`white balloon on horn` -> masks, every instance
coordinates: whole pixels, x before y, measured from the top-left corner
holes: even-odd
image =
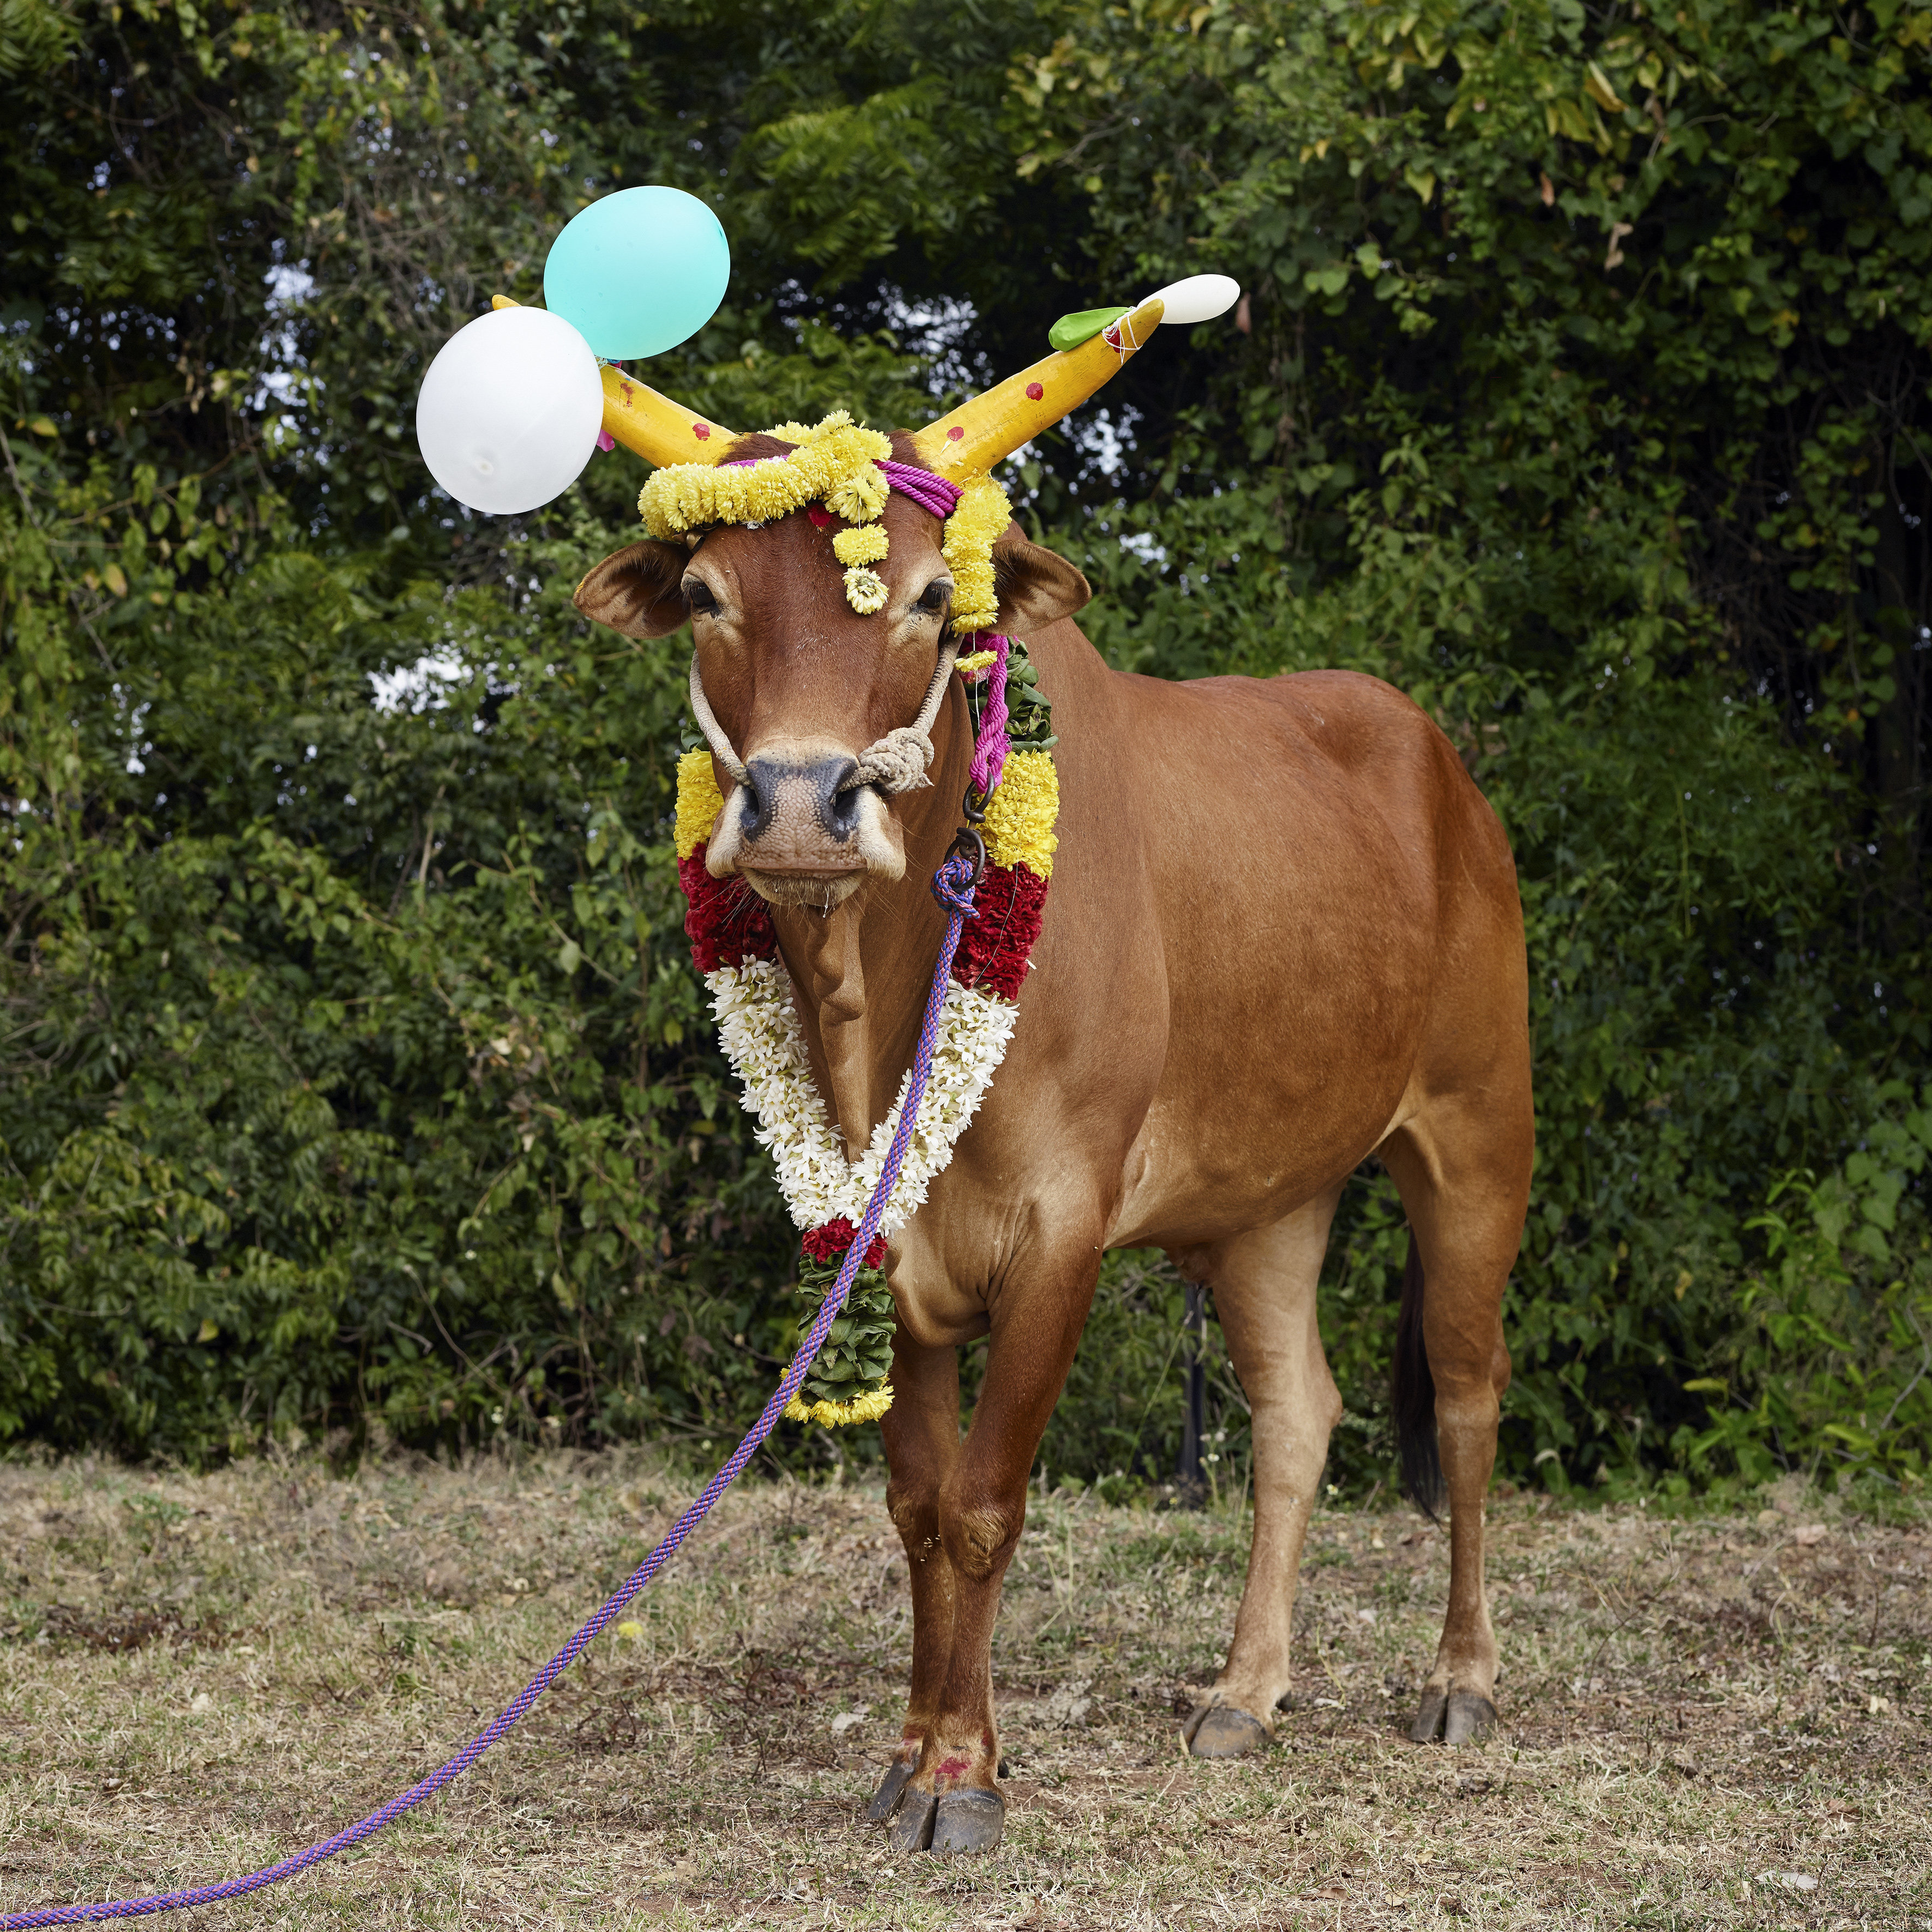
[[[512,514],[533,510],[552,500],[576,481],[597,446],[605,400],[597,360],[583,335],[561,316],[532,307],[509,306],[472,320],[445,344],[428,370],[417,400],[416,428],[421,453],[438,484],[459,502],[487,514]]]
[[[1242,292],[1239,283],[1225,274],[1205,274],[1187,278],[1160,289],[1144,300],[1158,298],[1164,302],[1163,325],[1191,325],[1217,317],[1234,306]]]

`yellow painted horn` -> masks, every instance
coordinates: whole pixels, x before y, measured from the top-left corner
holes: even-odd
[[[740,433],[688,411],[634,378],[607,364],[600,371],[605,397],[602,426],[614,440],[658,467],[680,463],[718,463]],[[512,298],[499,294],[492,297],[493,309],[517,305]]]
[[[1121,320],[1072,350],[1057,352],[966,403],[952,413],[916,433],[914,440],[920,455],[932,470],[958,480],[984,472],[1092,396],[1150,338],[1166,312],[1162,300],[1152,296]]]
[[[601,371],[605,397],[602,426],[614,440],[657,466],[680,464],[720,462],[740,433],[694,414],[618,369],[606,364]]]

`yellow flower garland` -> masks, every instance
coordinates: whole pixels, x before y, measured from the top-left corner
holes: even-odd
[[[676,464],[661,468],[645,483],[638,500],[640,517],[652,537],[668,541],[718,524],[755,524],[776,520],[817,502],[853,526],[835,535],[832,548],[844,572],[847,602],[860,615],[874,614],[887,602],[887,586],[874,568],[889,554],[889,536],[879,524],[890,488],[877,464],[891,459],[892,444],[885,434],[861,428],[842,410],[812,427],[789,421],[774,426],[772,436],[796,446],[790,452],[743,465]],[[955,576],[952,626],[961,634],[990,630],[998,621],[998,592],[991,551],[1011,519],[1011,504],[998,482],[983,475],[969,482],[944,530],[941,551]]]
[[[834,541],[841,561],[847,564],[845,590],[848,602],[860,615],[872,615],[887,601],[884,580],[864,565],[882,560],[889,549],[886,532],[875,526],[890,494],[890,486],[877,464],[892,457],[890,438],[855,424],[847,411],[836,411],[814,428],[789,422],[776,426],[773,436],[798,446],[788,454],[742,465],[671,464],[656,472],[639,494],[639,512],[651,536],[665,540],[716,523],[754,524],[775,520],[816,501],[856,526]]]
[[[817,501],[851,522],[866,523],[878,517],[889,494],[889,484],[875,464],[891,457],[891,442],[884,434],[856,427],[847,412],[838,410],[811,430],[793,422],[780,425],[774,434],[799,444],[789,454],[760,460],[749,465],[674,464],[657,470],[644,486],[638,499],[640,516],[652,536],[668,539],[711,524],[757,523],[774,520]]]
[[[889,552],[889,540],[886,532],[875,524],[854,526],[836,532],[832,539],[833,552],[841,562],[850,566],[867,566],[884,560]]]
[[[952,623],[958,632],[974,632],[992,629],[998,620],[998,594],[992,555],[993,546],[1012,518],[1010,504],[1001,486],[988,476],[981,476],[967,483],[959,502],[944,526],[941,552],[955,575]]]
[[[711,752],[700,748],[684,753],[677,761],[675,840],[676,855],[680,862],[692,856],[698,845],[706,842],[724,802],[716,782]]]
[[[989,862],[1000,866],[1024,866],[1043,880],[1050,879],[1058,839],[1054,829],[1060,808],[1057,772],[1051,753],[1041,751],[1019,751],[1008,753],[1000,779],[988,801],[982,831]]]
[[[894,1390],[889,1382],[842,1403],[822,1400],[808,1405],[796,1394],[790,1399],[784,1413],[786,1419],[797,1422],[814,1422],[828,1428],[876,1420],[892,1407]]]

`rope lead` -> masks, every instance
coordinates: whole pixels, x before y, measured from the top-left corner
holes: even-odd
[[[428,1777],[336,1834],[254,1873],[212,1884],[140,1898],[26,1911],[0,1916],[0,1932],[38,1932],[38,1929],[144,1916],[237,1898],[290,1878],[352,1847],[415,1808],[460,1777],[508,1731],[646,1585],[705,1517],[770,1434],[802,1381],[844,1305],[896,1184],[930,1075],[950,970],[965,917],[973,916],[974,877],[966,861],[950,856],[934,875],[932,890],[949,918],[926,1006],[902,1118],[859,1228],[809,1331],[758,1420],[696,1500],[625,1582],[527,1684],[514,1701],[488,1728]],[[701,700],[694,657],[692,681],[694,704]]]

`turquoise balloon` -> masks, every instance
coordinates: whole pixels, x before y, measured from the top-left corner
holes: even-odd
[[[551,248],[544,271],[547,308],[572,323],[585,337],[595,355],[608,361],[636,359],[662,353],[688,340],[710,320],[723,298],[730,274],[730,250],[722,226],[709,206],[682,190],[664,186],[641,186],[611,194],[584,209],[566,225]]]

